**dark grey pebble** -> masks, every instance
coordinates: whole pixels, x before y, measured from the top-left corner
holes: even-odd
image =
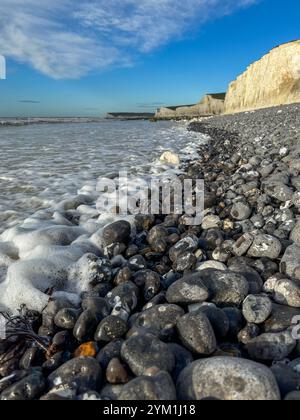
[[[279,332],[284,331],[292,326],[294,317],[300,317],[300,308],[292,308],[285,305],[281,305],[273,304],[272,309],[272,313],[266,322],[262,325],[263,331],[268,333],[271,332]]]
[[[20,361],[19,365],[20,369],[27,370],[32,367],[36,364],[39,364],[39,358],[41,359],[42,354],[41,350],[37,347],[32,347],[28,349],[27,349],[23,355]]]
[[[243,344],[246,344],[253,339],[260,335],[260,329],[258,325],[256,324],[247,324],[246,327],[241,330],[238,334],[238,341]]]
[[[239,307],[244,300],[248,294],[249,290],[249,285],[246,279],[243,275],[230,271],[221,271],[213,269],[206,269],[201,271],[201,278],[204,284],[208,289],[211,295],[211,302],[215,303],[218,306],[235,306]]]
[[[132,326],[136,328],[142,327],[157,336],[163,336],[165,331],[172,329],[176,326],[177,321],[184,315],[184,310],[179,306],[171,304],[161,304],[159,305],[155,305],[151,308],[144,311],[136,317],[134,321]]]
[[[69,331],[63,330],[65,331],[61,331],[55,334],[52,340],[52,345],[58,350],[65,350],[69,346],[72,339],[71,335]]]
[[[41,372],[34,372],[28,376],[12,385],[3,391],[0,396],[0,400],[33,400],[37,398],[42,394],[46,387],[45,380]]]
[[[229,321],[229,326],[228,337],[235,340],[239,333],[243,328],[245,324],[245,322],[242,313],[238,308],[227,307],[223,309],[223,310],[227,317]]]
[[[59,328],[65,329],[67,330],[71,330],[73,329],[80,314],[80,311],[70,308],[66,308],[61,310],[56,314],[56,315],[54,319],[55,325]]]
[[[251,215],[252,211],[248,204],[242,202],[238,202],[234,204],[231,211],[231,216],[236,220],[240,221],[248,219]]]
[[[180,272],[182,273],[186,271],[190,271],[196,268],[197,259],[196,256],[192,253],[188,251],[186,251],[178,256],[175,263],[174,262],[173,267],[174,271]]]
[[[178,242],[171,248],[169,252],[169,256],[172,262],[176,264],[181,255],[183,254],[186,256],[191,254],[197,249],[198,245],[198,239],[197,237],[193,235],[194,236],[187,236]]]
[[[128,384],[123,387],[118,399],[122,401],[166,401],[172,401],[176,400],[176,390],[170,374],[166,372],[160,372],[154,376],[141,376],[132,380]]]
[[[293,391],[299,390],[300,384],[300,373],[295,372],[291,367],[284,363],[276,363],[270,368],[275,376],[281,392],[282,398],[285,398],[287,394]]]
[[[281,260],[280,265],[280,269],[281,273],[285,274],[290,277],[295,277],[295,272],[300,266],[300,245],[294,244],[287,248],[282,259]]]
[[[257,271],[253,268],[252,267],[247,265],[248,264],[241,264],[235,263],[229,266],[230,270],[240,274],[244,276],[248,282],[249,286],[249,293],[254,294],[260,294],[263,288],[263,281],[261,277]]]
[[[89,310],[85,310],[79,317],[74,327],[73,332],[74,337],[80,342],[82,342],[90,340],[93,338],[94,332],[97,327],[98,323],[99,325],[99,320],[95,314],[94,311]]]
[[[131,233],[131,224],[126,221],[117,221],[105,227],[102,234],[106,246],[117,242],[121,243],[125,243],[125,244],[129,242]]]
[[[194,353],[201,355],[210,355],[216,350],[217,346],[216,338],[212,327],[206,315],[202,311],[197,311],[185,315],[178,320],[177,326],[179,337],[183,345],[188,349]]]
[[[51,300],[43,311],[42,314],[42,326],[48,329],[49,333],[54,333],[55,329],[54,319],[56,315],[61,309],[68,308],[73,305],[70,305],[70,302],[65,299],[57,299],[55,300]]]
[[[194,361],[194,358],[191,352],[182,346],[176,343],[168,343],[169,347],[173,353],[175,358],[175,367],[172,372],[172,376],[175,381],[176,381],[181,371],[187,366]]]
[[[28,371],[24,370],[16,370],[12,372],[7,376],[2,378],[0,382],[0,396],[3,391],[17,382],[21,381],[23,379],[27,376],[28,376]]]
[[[208,300],[210,294],[207,288],[201,279],[201,273],[195,272],[197,273],[189,274],[180,279],[175,282],[168,288],[166,296],[168,303],[188,304],[202,302]]]
[[[139,250],[138,246],[134,244],[132,244],[128,246],[125,253],[126,258],[128,259],[132,257],[137,254],[138,254]]]
[[[108,401],[117,401],[123,389],[124,385],[122,384],[115,385],[109,384],[108,384],[104,386],[100,392],[100,394],[101,400]]]
[[[147,263],[145,259],[142,255],[135,255],[128,260],[128,266],[131,271],[136,271],[143,270],[147,268]]]
[[[154,225],[155,221],[155,216],[153,215],[145,215],[139,214],[135,216],[135,223],[138,230],[139,231],[149,231],[152,226]]]
[[[288,401],[298,401],[296,400],[300,401],[300,391],[294,391],[292,392],[287,395],[286,394],[285,400]]]
[[[164,370],[170,372],[172,372],[175,366],[175,359],[173,353],[169,347],[152,334],[144,334],[140,335],[135,335],[126,340],[122,345],[121,354],[122,358],[128,365],[132,371],[137,376],[141,376],[147,373],[148,369],[156,369],[159,371]]]
[[[117,305],[129,311],[129,313],[135,309],[137,305],[139,293],[139,289],[137,287],[133,282],[129,281],[120,285],[116,287],[110,292],[106,295],[106,300],[112,310]]]
[[[229,320],[225,312],[219,308],[216,307],[212,305],[205,305],[199,308],[199,310],[205,314],[210,322],[213,328],[215,334],[218,339],[222,339],[228,335],[230,324]]]
[[[69,352],[60,351],[60,352],[55,353],[51,358],[47,360],[43,363],[42,367],[44,371],[49,373],[52,372],[68,361],[71,357],[71,353]]]
[[[144,289],[144,296],[146,300],[150,300],[151,299],[159,292],[161,285],[160,277],[159,274],[151,270],[140,270],[134,274],[134,283],[139,287],[143,287]]]
[[[59,385],[72,386],[76,386],[77,393],[81,393],[92,390],[97,390],[101,384],[102,375],[102,371],[100,365],[94,358],[88,357],[78,357],[80,358],[75,358],[69,361],[60,367],[55,371],[49,375],[48,380],[48,384],[51,388]]]
[[[251,358],[256,360],[269,361],[279,361],[287,357],[291,354],[294,349],[296,345],[296,341],[292,338],[292,334],[288,331],[278,333],[266,333],[259,336],[255,338],[247,343],[246,348]]]
[[[121,268],[117,273],[117,274],[114,279],[114,284],[117,286],[123,283],[125,283],[131,280],[132,276],[132,273],[129,267],[123,267],[125,268]]]
[[[110,314],[110,308],[105,299],[100,297],[87,297],[83,299],[82,304],[82,309],[84,310],[88,310],[94,313],[99,321],[104,318]]]
[[[119,358],[119,357],[121,353],[121,348],[124,341],[125,340],[119,339],[118,339],[109,343],[102,348],[98,354],[96,359],[100,364],[104,371],[105,370],[106,370],[109,363],[113,358]]]
[[[148,242],[150,245],[154,244],[157,240],[164,239],[168,237],[168,231],[165,227],[161,225],[156,225],[158,226],[154,226],[149,232],[147,238]]]
[[[95,333],[94,339],[98,342],[110,342],[117,339],[121,338],[125,335],[128,330],[127,323],[122,319],[116,316],[110,315],[102,320],[98,326]]]
[[[77,400],[82,401],[100,401],[101,399],[101,398],[99,393],[95,391],[88,391],[82,394],[77,397]]]

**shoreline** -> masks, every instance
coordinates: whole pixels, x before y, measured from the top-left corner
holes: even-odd
[[[0,364],[0,375],[9,379],[2,381],[0,399],[10,399],[23,389],[24,379],[35,386],[27,399],[85,399],[134,400],[138,397],[145,400],[190,400],[210,398],[222,399],[279,400],[299,397],[300,344],[293,334],[293,318],[300,314],[300,104],[237,114],[214,117],[190,124],[189,129],[210,136],[210,141],[197,147],[199,158],[183,165],[185,177],[206,180],[205,213],[201,226],[186,226],[183,218],[172,215],[138,216],[130,222],[118,221],[90,234],[89,238],[81,236],[75,213],[81,208],[88,221],[93,207],[87,196],[78,196],[73,202],[63,203],[56,211],[64,231],[62,244],[62,232],[47,227],[42,236],[5,236],[22,247],[25,258],[42,256],[42,250],[30,250],[34,241],[47,240],[47,253],[56,251],[55,258],[67,255],[72,260],[62,278],[66,275],[81,299],[77,301],[66,294],[54,295],[42,313],[42,321],[37,314],[24,312],[22,316],[32,321],[48,356],[36,340],[34,347],[25,340],[22,357],[17,352],[9,363]],[[0,343],[2,355],[8,351],[7,343]],[[75,370],[83,373],[74,377]],[[20,369],[25,376],[20,379]]]
[[[104,118],[78,117],[56,118],[57,117],[49,118],[41,118],[37,117],[31,118],[16,118],[13,117],[9,118],[0,118],[0,127],[22,127],[30,125],[49,124],[54,124],[75,123],[73,124],[80,123],[97,123],[101,122],[105,120]]]

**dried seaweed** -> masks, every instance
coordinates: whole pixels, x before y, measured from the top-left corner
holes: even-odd
[[[20,360],[27,348],[34,345],[38,347],[46,353],[48,351],[49,343],[49,338],[45,337],[42,337],[35,333],[32,326],[32,320],[28,317],[22,315],[16,316],[12,316],[5,312],[0,312],[0,314],[5,320],[5,339],[1,341],[4,346],[5,350],[0,356],[0,368],[5,366],[16,360]]]

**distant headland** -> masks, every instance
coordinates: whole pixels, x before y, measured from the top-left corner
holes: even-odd
[[[147,120],[151,119],[155,117],[155,114],[153,113],[143,113],[125,112],[110,112],[106,114],[106,119],[125,120]]]

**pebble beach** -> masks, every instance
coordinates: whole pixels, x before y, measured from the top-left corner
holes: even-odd
[[[102,219],[101,228],[93,194],[88,190],[58,203],[55,208],[42,210],[27,219],[26,225],[9,227],[0,234],[0,271],[5,270],[6,276],[0,284],[0,302],[6,322],[6,339],[0,340],[0,400],[7,400],[300,400],[300,330],[297,326],[300,315],[300,105],[296,104],[237,114],[199,119],[189,124],[185,136],[199,134],[199,142],[193,136],[195,149],[175,171],[181,178],[205,180],[204,217],[200,226],[186,226],[184,215],[140,215],[112,220]]]

